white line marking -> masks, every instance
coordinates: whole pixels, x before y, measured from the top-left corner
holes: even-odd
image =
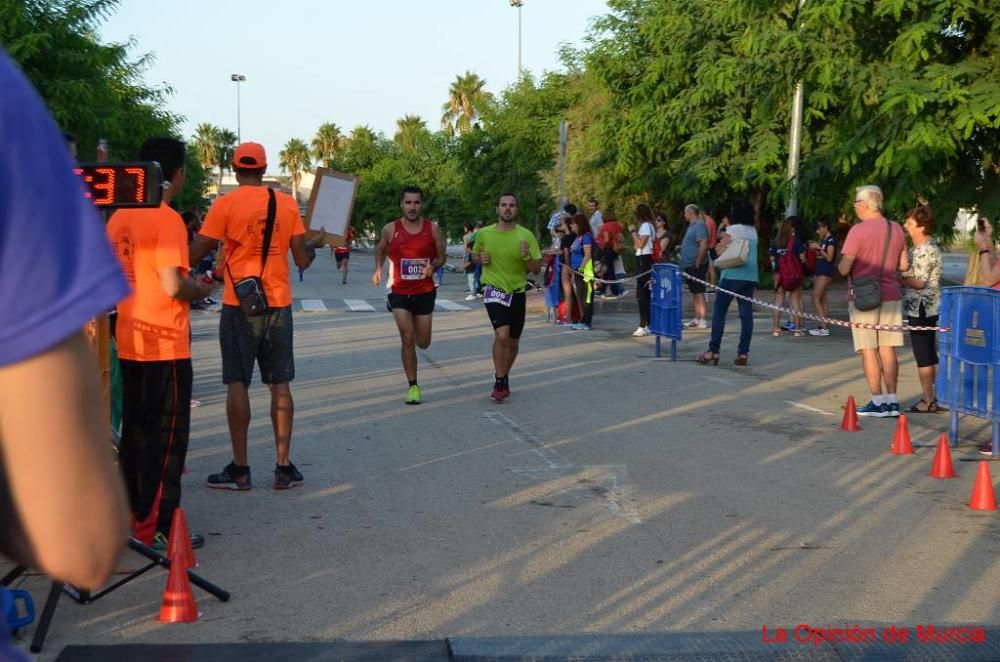
[[[357,299],[344,299],[344,303],[348,306],[349,310],[353,312],[375,312],[375,308],[365,300]]]
[[[732,380],[711,376],[705,375],[704,376],[705,379],[732,386],[737,383]]]
[[[786,403],[794,407],[821,414],[829,416],[834,416],[835,414],[828,412],[824,410],[813,407],[800,403],[792,401],[786,401]]]
[[[305,299],[301,301],[302,312],[325,312],[328,310],[322,299]]]
[[[436,299],[436,306],[451,311],[464,311],[471,310],[471,308],[447,299]]]

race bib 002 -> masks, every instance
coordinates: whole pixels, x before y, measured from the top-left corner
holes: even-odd
[[[428,266],[430,262],[428,258],[401,258],[400,263],[401,280],[419,280],[424,278],[424,269]]]
[[[510,307],[513,299],[513,294],[497,289],[490,285],[486,285],[483,291],[484,303],[498,303],[506,307]]]

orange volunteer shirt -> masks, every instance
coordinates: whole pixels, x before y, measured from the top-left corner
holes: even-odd
[[[226,305],[240,305],[233,288],[233,283],[244,278],[261,275],[261,257],[267,214],[268,197],[267,188],[263,186],[242,186],[216,200],[205,217],[199,233],[212,239],[224,241],[224,261],[226,266],[222,271],[225,281],[222,302]],[[266,264],[262,279],[269,307],[282,307],[292,305],[292,295],[287,254],[292,236],[306,233],[296,204],[292,196],[276,191],[276,208],[275,221]]]
[[[119,209],[111,217],[105,229],[133,293],[117,306],[116,338],[118,354],[123,359],[138,361],[166,361],[190,358],[190,305],[167,295],[162,286],[160,270],[164,268],[180,268],[185,277],[189,271],[189,250],[185,225],[180,215],[166,204],[161,204],[158,209]]]

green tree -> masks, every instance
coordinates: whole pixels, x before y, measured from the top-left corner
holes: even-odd
[[[340,128],[334,123],[328,122],[321,125],[311,143],[312,155],[316,162],[328,167],[338,155],[342,153],[347,143],[347,138],[343,134]]]
[[[214,170],[219,161],[219,135],[221,131],[218,127],[208,123],[201,123],[196,127],[193,139],[193,145],[199,162],[204,170],[210,171]]]
[[[185,167],[185,183],[180,195],[174,200],[181,211],[188,210],[204,211],[207,207],[206,197],[210,175],[203,167],[194,144],[188,144],[186,148]]]
[[[152,87],[143,84],[142,76],[154,59],[149,53],[134,58],[129,54],[134,44],[101,43],[97,38],[97,25],[118,7],[118,0],[51,0],[47,1],[5,0],[0,3],[0,42],[36,88],[56,120],[64,129],[76,135],[80,160],[93,160],[98,139],[108,139],[110,159],[134,159],[143,140],[149,136],[176,135],[180,118],[164,110],[170,90],[168,86]]]
[[[222,181],[225,171],[231,170],[233,158],[237,144],[238,138],[236,134],[230,130],[226,129],[220,129],[217,134],[217,153],[218,159],[216,164],[218,168],[217,191],[221,191]]]
[[[449,89],[449,99],[443,106],[444,113],[441,119],[442,126],[449,136],[468,134],[478,119],[483,105],[488,102],[490,95],[485,89],[486,81],[480,78],[477,74],[467,71],[464,75],[457,76]]]
[[[279,153],[279,166],[282,172],[288,172],[291,179],[293,197],[298,201],[299,187],[303,171],[311,167],[311,162],[309,149],[305,142],[296,138],[291,138]]]

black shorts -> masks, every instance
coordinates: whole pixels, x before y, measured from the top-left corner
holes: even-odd
[[[938,365],[939,361],[937,350],[935,331],[910,331],[912,349],[918,367],[928,367]],[[939,315],[914,317],[906,316],[909,326],[937,326]],[[921,312],[923,309],[921,304]]]
[[[700,267],[688,267],[684,268],[684,273],[703,280],[707,280],[708,260]],[[695,294],[706,293],[706,286],[703,284],[686,278],[688,287],[690,293]]]
[[[270,308],[263,316],[247,317],[239,306],[224,305],[221,313],[220,326],[220,343],[222,352],[223,380],[224,384],[241,383],[249,386],[252,381],[254,361],[258,363],[262,382],[266,384],[279,384],[291,382],[295,374],[293,350],[292,306]]]
[[[349,260],[350,256],[350,252],[349,251],[345,253],[334,253],[334,255],[337,266],[339,266],[341,262],[345,260]]]
[[[414,315],[429,315],[433,313],[435,307],[436,295],[436,289],[428,293],[411,295],[404,294],[390,293],[387,299],[387,309],[391,312],[395,309],[407,310]]]
[[[510,307],[499,303],[486,303],[485,306],[490,320],[494,329],[504,326],[510,326],[510,337],[517,340],[522,334],[526,319],[526,296],[524,292],[512,293],[512,299]]]

